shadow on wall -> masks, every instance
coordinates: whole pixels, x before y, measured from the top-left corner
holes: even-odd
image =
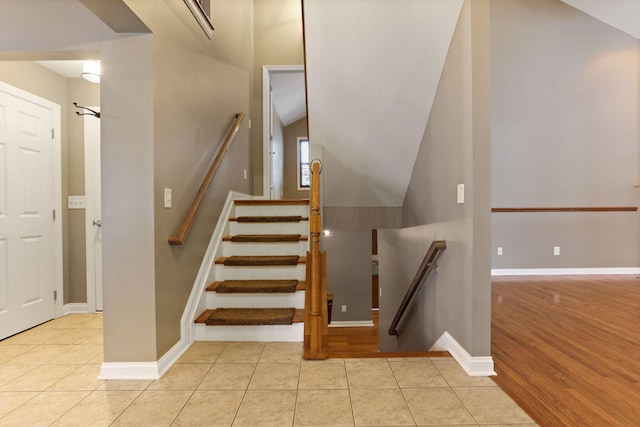
[[[393,336],[386,333],[429,247],[434,240],[445,240],[437,225],[425,225],[410,228],[378,230],[379,281],[382,292],[379,303],[380,307],[380,351],[389,352],[428,351],[444,332],[449,332],[455,337],[460,337],[463,329],[462,307],[464,303],[463,293],[464,273],[463,265],[464,247],[458,242],[447,239],[447,248],[437,261],[438,272],[433,272],[420,286],[397,329],[399,335]]]

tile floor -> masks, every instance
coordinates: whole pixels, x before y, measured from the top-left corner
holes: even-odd
[[[449,426],[454,425],[529,426],[536,425],[519,407],[488,378],[467,377],[456,362],[449,358],[360,359],[334,359],[326,361],[302,361],[300,343],[246,343],[196,342],[159,381],[100,381],[96,379],[102,360],[102,319],[100,315],[76,314],[57,319],[0,342],[0,426],[261,426]]]

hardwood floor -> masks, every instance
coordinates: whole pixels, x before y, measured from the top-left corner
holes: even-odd
[[[552,276],[522,277],[495,277],[492,281],[492,350],[497,376],[494,381],[502,388],[542,426],[640,426],[640,281],[634,276]]]
[[[379,352],[379,312],[373,309],[372,313],[373,327],[337,327],[329,328],[328,346],[330,358],[382,358],[405,357],[450,357],[449,353],[445,351],[413,352],[403,352],[385,353]]]
[[[372,314],[374,327],[335,327],[329,328],[329,333],[328,344],[330,357],[334,358],[351,357],[361,357],[357,355],[376,354],[379,350],[379,332],[378,311],[374,310]]]

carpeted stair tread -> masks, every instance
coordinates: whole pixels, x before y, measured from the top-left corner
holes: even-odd
[[[226,325],[291,325],[296,310],[293,308],[219,308],[212,311],[205,323],[208,325],[215,325],[219,326]]]
[[[292,242],[298,242],[302,239],[300,234],[242,234],[240,235],[236,235],[230,236],[229,241],[237,243],[269,243]]]
[[[206,289],[207,292],[216,292],[217,288],[224,282],[222,281],[214,281],[209,284]],[[306,283],[307,282],[298,280],[295,289],[295,291],[305,291],[306,289]]]
[[[216,293],[294,293],[298,284],[298,280],[225,280],[216,287]]]
[[[239,216],[234,220],[240,223],[290,223],[299,222],[306,219],[299,215],[295,215],[291,216]]]
[[[221,259],[221,263],[227,266],[294,266],[298,264],[301,257],[294,255],[287,255],[285,256],[232,256]],[[215,263],[220,263],[219,260]]]
[[[275,200],[267,199],[261,199],[257,200],[234,200],[235,205],[244,206],[270,206],[277,205],[275,206],[284,205],[309,205],[309,199],[279,199]]]
[[[195,324],[205,324],[207,318],[216,310],[210,309],[205,309],[194,321]],[[304,309],[295,309],[295,311],[292,322],[295,323],[304,323]]]

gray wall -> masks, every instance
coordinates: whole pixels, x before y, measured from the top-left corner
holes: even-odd
[[[489,1],[473,0],[464,3],[446,62],[403,206],[404,230],[379,230],[379,277],[382,294],[380,301],[380,346],[382,351],[427,350],[446,330],[473,356],[490,356],[490,191],[490,142]],[[445,240],[448,246],[439,262],[439,273],[426,281],[409,310],[396,338],[386,333],[400,302],[432,240]],[[456,186],[465,183],[465,204],[456,204]]]
[[[333,299],[332,321],[364,321],[371,320],[372,297],[371,292],[372,270],[371,265],[371,230],[332,230],[331,236],[322,236],[321,242],[322,250],[327,252],[327,278],[328,292],[333,294]],[[347,306],[347,311],[343,313],[341,309],[342,304]]]
[[[253,77],[251,83],[251,118],[252,122],[251,141],[251,168],[253,188],[253,194],[262,196],[263,190],[263,126],[262,119],[263,115],[262,100],[262,66],[267,65],[304,65],[302,30],[302,12],[300,0],[254,0],[253,62]]]
[[[183,2],[131,2],[132,9],[153,32],[153,75],[152,127],[148,129],[152,139],[152,201],[154,269],[153,273],[154,319],[157,358],[167,352],[180,338],[180,319],[222,207],[230,189],[245,193],[250,193],[250,179],[244,179],[243,170],[249,170],[249,135],[248,124],[252,60],[253,2],[249,0],[216,3],[213,13],[215,31],[212,41],[208,40]],[[214,180],[186,242],[183,246],[169,246],[167,240],[177,229],[230,127],[233,115],[243,111],[246,117]],[[173,189],[173,209],[163,207],[163,188]]]
[[[219,143],[223,139],[234,112],[249,112],[250,87],[252,64],[252,0],[222,2],[215,9],[219,22],[213,42],[208,40],[183,2],[165,0],[156,2],[126,1],[155,34],[131,37],[115,34],[82,6],[74,7],[57,22],[53,38],[45,31],[29,29],[29,23],[36,19],[51,24],[38,15],[42,9],[32,8],[13,18],[26,20],[6,35],[0,26],[1,41],[16,40],[15,49],[34,50],[0,55],[4,60],[16,57],[31,59],[70,59],[99,54],[104,69],[101,85],[102,123],[102,177],[105,362],[156,361],[179,340],[179,321],[214,226],[229,189],[248,192],[251,181],[243,179],[243,169],[249,169],[249,133],[246,120],[216,178],[216,185],[206,199],[187,245],[181,248],[170,248],[166,242],[177,226]],[[174,189],[174,209],[162,208],[162,191],[165,187]],[[96,29],[92,32],[76,32],[79,23]],[[23,7],[17,1],[12,7]]]
[[[637,206],[638,150],[638,44],[636,39],[556,0],[491,0],[492,135],[492,205],[499,208],[542,207]],[[493,213],[492,268],[633,267],[638,266],[638,216],[636,212],[594,213]],[[561,246],[560,256],[553,256],[553,246]],[[497,246],[503,247],[503,256],[497,256]]]
[[[153,122],[154,77],[152,52],[154,36],[146,35],[104,43],[101,50],[101,64],[104,71],[101,80],[101,141],[102,213],[104,356],[105,362],[129,361],[134,362],[157,360],[155,266],[154,251],[154,182],[153,163],[154,145]]]
[[[307,118],[305,117],[285,127],[284,132],[284,199],[309,199],[309,190],[297,190],[297,175],[298,171],[297,164],[298,160],[297,153],[297,137],[308,137],[307,126]]]
[[[325,206],[323,209],[323,228],[348,230],[353,229],[360,230],[364,229],[391,228],[401,227],[403,212],[402,207],[357,206],[347,207],[331,207]]]

